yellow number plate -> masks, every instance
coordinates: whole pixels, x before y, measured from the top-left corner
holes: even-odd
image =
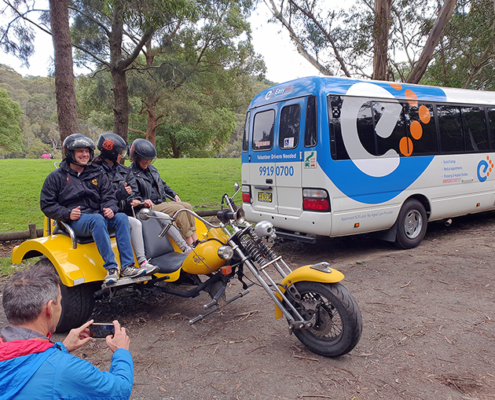
[[[272,202],[272,193],[268,192],[258,192],[258,201],[261,202]]]

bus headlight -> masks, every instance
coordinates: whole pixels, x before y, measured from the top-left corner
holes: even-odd
[[[234,253],[233,249],[229,246],[221,246],[218,250],[217,254],[218,254],[219,257],[225,260],[229,260],[233,257]]]

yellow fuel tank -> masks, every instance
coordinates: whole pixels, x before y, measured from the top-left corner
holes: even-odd
[[[218,249],[225,244],[229,236],[219,228],[214,228],[203,235],[205,241],[200,242],[182,263],[182,268],[185,272],[198,275],[203,274],[209,274],[218,270],[226,264],[226,260],[222,259],[218,256]]]

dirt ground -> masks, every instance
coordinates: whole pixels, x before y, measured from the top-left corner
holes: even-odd
[[[363,315],[363,334],[357,347],[348,355],[333,360],[310,353],[293,335],[289,335],[286,320],[275,320],[273,305],[262,289],[254,285],[249,295],[230,304],[223,310],[191,326],[187,321],[201,312],[203,304],[209,300],[206,294],[194,299],[183,299],[163,294],[140,297],[135,293],[97,302],[93,318],[99,323],[118,319],[129,331],[135,368],[135,378],[132,399],[360,399],[495,399],[495,302],[494,261],[495,213],[456,218],[450,228],[438,223],[430,224],[425,240],[417,249],[399,251],[391,244],[365,236],[341,238],[320,238],[315,245],[291,243],[277,246],[275,250],[293,267],[326,260],[345,274],[344,284],[356,299]],[[74,353],[102,369],[109,369],[111,354],[103,340],[97,340]],[[237,281],[228,290],[228,296],[238,293],[241,287]],[[2,309],[0,313],[0,327],[6,322]],[[55,340],[62,340],[63,336],[55,335]]]

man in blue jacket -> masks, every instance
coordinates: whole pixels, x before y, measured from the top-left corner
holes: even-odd
[[[126,400],[130,398],[134,376],[132,356],[129,351],[130,340],[125,331],[118,322],[114,320],[115,334],[106,338],[106,343],[113,353],[110,371],[101,371],[87,361],[71,355],[70,351],[76,350],[93,339],[89,336],[88,326],[94,322],[88,322],[79,328],[71,330],[63,343],[50,341],[51,333],[55,331],[61,314],[61,303],[60,280],[54,271],[47,267],[36,267],[16,274],[5,286],[3,292],[3,306],[10,325],[0,331],[0,400],[20,400],[89,399]]]
[[[63,143],[64,160],[60,163],[60,167],[48,175],[41,190],[40,201],[41,209],[46,216],[57,221],[63,221],[69,224],[77,236],[92,236],[104,262],[103,266],[108,271],[104,283],[115,283],[119,278],[119,271],[112,248],[108,229],[114,229],[121,262],[120,277],[135,278],[147,274],[146,269],[134,267],[134,257],[130,237],[130,229],[127,215],[120,213],[116,197],[110,181],[100,166],[92,165],[94,154],[94,143],[90,138],[78,133],[67,136]]]

